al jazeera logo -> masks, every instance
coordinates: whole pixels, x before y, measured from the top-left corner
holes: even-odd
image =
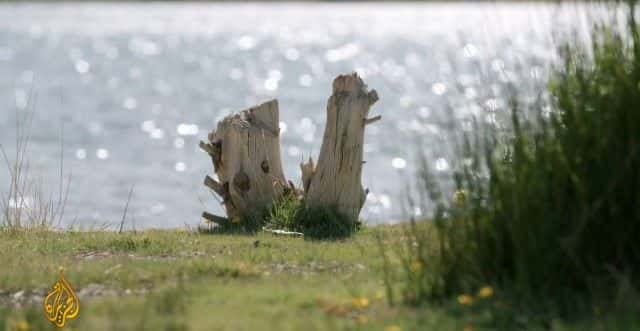
[[[63,273],[64,269],[60,268],[59,280],[53,285],[50,292],[48,293],[43,302],[45,315],[48,320],[61,329],[68,320],[74,319],[78,316],[80,307],[79,305],[79,301],[72,287],[64,277]]]

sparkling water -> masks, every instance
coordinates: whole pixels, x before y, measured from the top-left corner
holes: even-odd
[[[583,5],[527,4],[419,4],[215,4],[181,2],[166,4],[0,4],[0,142],[11,158],[15,148],[16,115],[35,109],[30,148],[31,172],[53,192],[57,192],[61,153],[64,161],[64,174],[72,173],[64,224],[87,228],[120,222],[130,188],[134,189],[128,210],[126,228],[197,226],[202,210],[223,214],[219,203],[202,184],[205,175],[214,173],[209,157],[198,149],[198,142],[226,115],[272,98],[279,98],[282,153],[286,177],[300,184],[299,162],[319,153],[331,80],[339,74],[355,71],[381,96],[370,114],[382,116],[382,120],[366,128],[363,185],[371,190],[361,215],[367,224],[396,222],[427,211],[406,208],[418,156],[423,154],[432,172],[445,175],[455,167],[452,133],[471,129],[472,117],[494,126],[507,109],[507,101],[514,89],[522,99],[535,99],[543,88],[555,53],[554,41],[569,29],[585,30],[588,20]],[[2,168],[0,191],[8,187],[8,173]]]

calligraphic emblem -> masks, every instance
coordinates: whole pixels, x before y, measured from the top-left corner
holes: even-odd
[[[60,328],[64,327],[66,322],[75,318],[78,316],[80,307],[79,305],[79,301],[73,289],[64,277],[62,268],[61,270],[59,279],[52,287],[50,291],[45,298],[43,304],[46,318],[55,325]]]

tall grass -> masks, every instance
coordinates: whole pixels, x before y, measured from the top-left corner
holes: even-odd
[[[549,89],[552,96],[552,113],[537,109],[534,121],[523,121],[523,113],[517,101],[511,104],[511,130],[506,136],[487,130],[478,130],[476,136],[467,136],[461,144],[461,165],[454,175],[456,192],[452,198],[441,193],[424,165],[420,175],[423,189],[428,192],[436,208],[433,227],[410,226],[407,231],[408,243],[401,256],[404,262],[403,297],[405,302],[416,304],[472,292],[487,284],[502,290],[518,300],[546,312],[553,311],[565,316],[583,305],[590,309],[597,302],[618,301],[621,285],[627,294],[640,288],[640,32],[632,7],[623,28],[612,22],[593,26],[591,45],[567,44],[560,49],[561,63],[553,72]]]
[[[24,109],[16,109],[16,121],[15,125],[16,135],[12,154],[7,149],[4,145],[0,144],[0,153],[4,162],[6,174],[8,179],[7,188],[0,188],[0,210],[1,214],[0,225],[0,230],[11,231],[19,231],[27,229],[45,230],[61,224],[64,215],[70,184],[71,175],[65,179],[64,172],[63,154],[64,152],[62,138],[60,145],[60,161],[58,189],[56,193],[49,193],[44,188],[40,179],[33,174],[29,157],[29,148],[33,121],[35,113],[35,104],[32,92],[27,105]],[[0,184],[5,185],[4,181]]]

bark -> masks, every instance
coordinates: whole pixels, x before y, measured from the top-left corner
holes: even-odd
[[[301,164],[302,176],[306,205],[312,207],[334,208],[351,219],[357,219],[366,198],[368,190],[364,190],[361,184],[361,177],[363,162],[363,151],[364,131],[366,126],[373,123],[382,117],[367,118],[371,106],[379,99],[375,90],[368,91],[367,87],[357,74],[353,74],[338,76],[333,83],[333,93],[328,100],[327,109],[327,121],[318,162],[315,167],[311,158],[307,164]]]
[[[272,202],[282,196],[284,190],[289,188],[282,171],[279,137],[279,116],[277,99],[268,102],[226,117],[217,124],[217,129],[208,134],[208,142],[200,141],[200,147],[210,155],[218,179],[206,176],[204,184],[221,197],[227,215],[227,219],[207,213],[203,213],[203,217],[208,220],[222,225],[228,222],[236,223],[247,217],[263,217],[265,212]]]

